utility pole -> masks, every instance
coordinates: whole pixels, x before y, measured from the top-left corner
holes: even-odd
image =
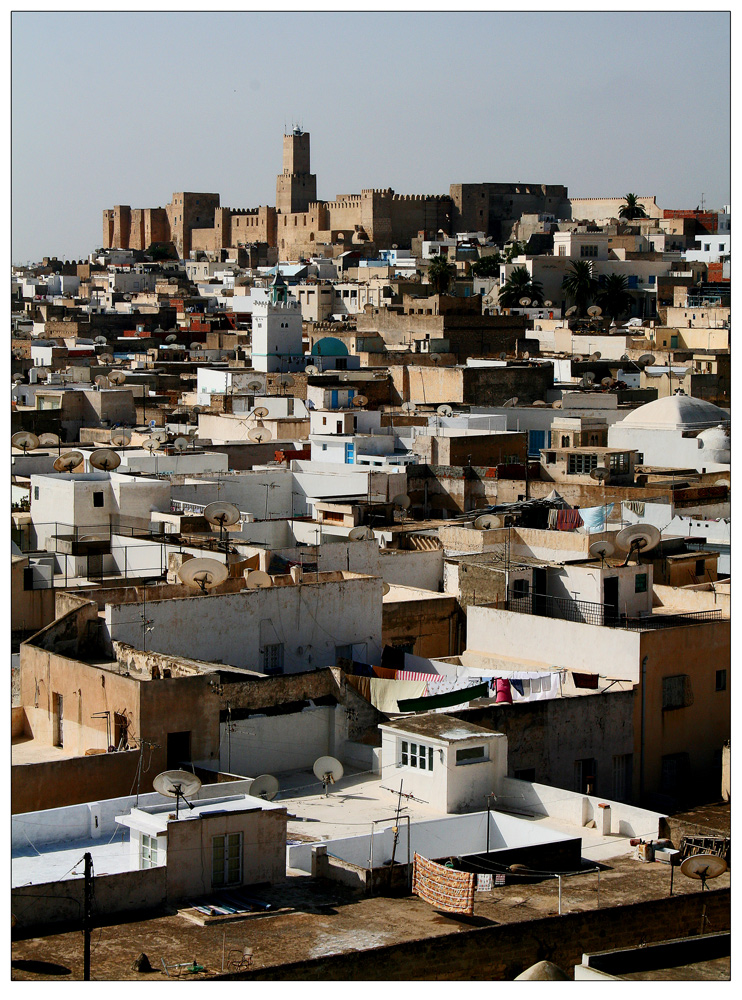
[[[84,935],[84,972],[83,977],[84,981],[90,981],[90,953],[92,918],[92,855],[87,851],[84,856],[85,867],[84,880],[84,925],[83,929]]]

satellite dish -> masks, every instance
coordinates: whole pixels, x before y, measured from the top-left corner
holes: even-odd
[[[251,416],[261,419],[269,415],[269,411],[267,407],[259,406],[254,409]]]
[[[94,343],[99,345],[103,345],[107,344],[107,338],[101,335],[94,337]]]
[[[259,589],[265,589],[270,588],[273,584],[272,579],[268,573],[260,570],[255,570],[247,574],[245,578],[247,588],[252,590]]]
[[[610,473],[608,468],[600,466],[593,468],[590,472],[590,477],[599,482],[605,482],[609,477]]]
[[[192,342],[189,349],[197,351],[205,349],[205,344],[197,342]]]
[[[313,771],[316,777],[323,783],[325,795],[328,793],[328,786],[337,782],[343,777],[344,770],[342,764],[335,758],[331,756],[321,756],[314,762]]]
[[[84,461],[84,457],[82,453],[78,451],[70,451],[63,454],[56,459],[53,466],[57,472],[70,472],[77,467]]]
[[[568,308],[565,313],[565,317],[570,317],[574,315],[577,311],[577,306],[575,305]]]
[[[700,854],[686,858],[680,866],[681,873],[688,878],[702,881],[702,892],[706,887],[706,882],[719,876],[728,870],[727,862],[719,856],[707,854]]]
[[[361,407],[365,406],[368,402],[368,398],[363,394],[359,394],[354,397],[352,401],[352,404],[357,407]]]
[[[173,449],[177,452],[181,452],[187,449],[189,443],[188,438],[181,436],[175,438],[172,445]]]
[[[554,409],[560,409],[564,406],[561,400],[557,400],[553,402],[552,401],[551,407]]]
[[[95,382],[99,389],[109,388],[111,386],[111,382],[109,380],[106,376],[101,375],[101,376],[96,377]]]
[[[590,355],[588,359],[590,362],[594,362],[600,360],[601,356],[601,351],[597,351]]]
[[[293,386],[295,381],[291,375],[282,375],[278,381],[280,385],[287,387]]]
[[[659,531],[654,525],[637,523],[622,529],[615,537],[615,544],[621,549],[628,552],[624,565],[627,565],[632,551],[648,550],[655,547],[659,543],[661,536]]]
[[[630,355],[624,354],[620,356],[620,360],[623,362],[627,362],[631,360],[629,356]]]
[[[115,361],[113,355],[106,353],[99,355],[98,360],[100,362],[103,364],[111,364]]]
[[[117,452],[107,448],[94,450],[90,455],[88,460],[90,465],[104,471],[110,471],[118,467],[121,463],[121,459]]]
[[[589,307],[587,311],[588,315],[592,317],[598,317],[602,315],[602,308],[596,305],[592,305],[594,306]]]
[[[22,431],[12,435],[11,440],[13,447],[21,449],[25,454],[27,451],[34,450],[39,447],[39,439],[34,433]]]
[[[502,526],[502,519],[497,516],[489,514],[481,515],[474,520],[474,527],[479,530],[490,530],[498,528]]]
[[[410,401],[402,403],[401,409],[405,412],[410,413],[414,413],[416,408],[414,403]]]
[[[228,568],[216,560],[208,558],[193,558],[183,563],[178,571],[178,576],[185,585],[199,589],[202,593],[217,586],[226,580],[228,576]]]
[[[584,359],[582,355],[578,354],[574,355],[572,360],[576,363],[581,363]]]
[[[351,529],[347,537],[352,540],[369,540],[375,538],[375,536],[372,530],[366,526],[360,525]]]
[[[217,501],[211,503],[206,506],[203,512],[203,516],[213,525],[217,525],[221,528],[235,524],[240,520],[240,513],[238,508],[234,504],[223,501]]]
[[[519,304],[522,306],[526,307],[531,305],[531,299],[527,297],[521,297],[519,300]]]
[[[109,382],[115,385],[119,385],[124,383],[126,379],[125,373],[121,371],[111,371],[108,376]]]
[[[606,539],[607,540],[597,540],[591,543],[588,550],[590,555],[594,557],[600,557],[603,564],[606,556],[611,556],[615,551],[615,546],[611,541]]]
[[[390,591],[390,585],[386,581],[382,581],[382,594],[383,596],[387,595]]]
[[[150,436],[161,444],[167,443],[169,436],[167,431],[162,429],[153,431]]]
[[[729,490],[731,486],[730,480],[721,478],[723,479],[716,480],[714,485],[726,487]]]
[[[501,351],[499,355],[499,359],[502,360],[506,360],[507,356],[507,352],[505,351]]]
[[[250,786],[249,795],[269,801],[273,800],[276,796],[279,790],[279,781],[272,775],[266,773],[255,778]]]
[[[220,359],[221,362],[228,362],[230,361],[230,357],[225,355],[226,356],[221,356]]]
[[[605,388],[609,388],[616,384],[616,380],[611,377],[607,377],[602,379],[600,384]]]
[[[504,407],[514,407],[518,402],[518,397],[516,396],[505,401],[502,405]]]
[[[441,356],[439,353],[433,352],[435,353],[430,354],[430,360],[434,363],[432,364],[437,365],[441,360]]]
[[[406,494],[399,494],[393,498],[392,502],[394,505],[406,510],[410,508],[411,502],[410,497]]]
[[[644,367],[654,365],[656,360],[655,356],[651,354],[647,353],[640,356],[637,361],[638,364]]]
[[[174,343],[177,339],[177,335],[175,334],[169,334],[169,335],[165,337],[165,343],[169,343],[170,344]]]
[[[44,447],[57,447],[60,443],[60,439],[58,435],[52,432],[48,432],[40,435],[39,438],[39,444]]]
[[[446,404],[441,404],[443,405],[438,406],[436,412],[441,416],[448,417],[452,415],[454,411],[450,405]]]
[[[176,799],[176,820],[178,816],[180,798],[192,809],[193,805],[189,802],[187,797],[195,795],[201,787],[201,781],[196,775],[190,772],[181,770],[173,770],[159,773],[153,780],[153,788],[163,796]]]
[[[110,439],[111,443],[116,447],[125,447],[131,442],[131,434],[129,431],[122,429],[118,429],[111,432]]]
[[[38,378],[47,379],[50,373],[48,368],[42,366],[35,369]]]
[[[552,306],[553,304],[552,300],[546,299],[548,300],[544,300],[544,304],[543,302],[544,307],[548,308]]]
[[[594,386],[594,373],[590,372],[585,373],[580,381],[580,386],[587,388]]]
[[[160,449],[161,443],[158,439],[152,436],[145,439],[142,443],[143,448],[152,454],[155,451]]]
[[[271,440],[272,435],[268,428],[260,426],[260,427],[251,428],[248,432],[248,437],[249,439],[258,443],[265,441]]]
[[[248,382],[246,387],[254,391],[262,391],[264,387],[263,382],[255,379],[248,381]]]
[[[319,370],[317,366],[313,365],[308,365],[305,369],[305,373],[309,375],[315,375],[319,374]]]
[[[530,352],[526,351],[524,351],[522,355],[523,359],[527,359],[526,360],[530,358]]]
[[[18,373],[13,377],[13,381],[15,384],[19,384],[23,382],[24,381],[24,377],[22,374]]]
[[[542,407],[546,407],[548,404],[543,400],[537,400],[532,403],[533,406]]]

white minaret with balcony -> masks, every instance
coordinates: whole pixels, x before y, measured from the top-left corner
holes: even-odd
[[[272,284],[269,301],[255,303],[252,315],[252,366],[254,370],[264,372],[279,372],[302,371],[307,361],[304,355],[302,337],[302,317],[300,303],[288,295],[288,288],[277,265],[276,275]]]

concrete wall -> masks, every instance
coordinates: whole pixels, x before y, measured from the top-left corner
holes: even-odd
[[[341,707],[323,706],[308,706],[301,711],[285,714],[253,715],[231,723],[221,723],[221,743],[220,768],[226,772],[254,777],[266,773],[310,769],[317,758],[323,755],[337,756],[335,749],[335,714],[342,711]]]
[[[385,582],[439,592],[443,578],[443,549],[411,550],[382,549],[380,553],[380,574]]]
[[[426,657],[443,657],[458,653],[458,611],[456,599],[451,596],[432,594],[426,591],[404,587],[392,587],[391,592],[384,598],[382,621],[384,645],[412,647],[411,651],[414,655]]]
[[[11,812],[15,814],[55,808],[93,801],[104,795],[108,797],[122,796],[129,793],[136,779],[140,753],[132,750],[13,765],[11,769]],[[151,775],[142,775],[141,786],[145,791],[151,788]]]

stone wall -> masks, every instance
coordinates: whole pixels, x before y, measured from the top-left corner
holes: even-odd
[[[55,808],[107,798],[124,796],[130,793],[136,778],[140,753],[133,750],[43,761],[38,763],[16,764],[11,767],[11,814]],[[151,774],[144,774],[141,781],[141,791],[152,791]]]

